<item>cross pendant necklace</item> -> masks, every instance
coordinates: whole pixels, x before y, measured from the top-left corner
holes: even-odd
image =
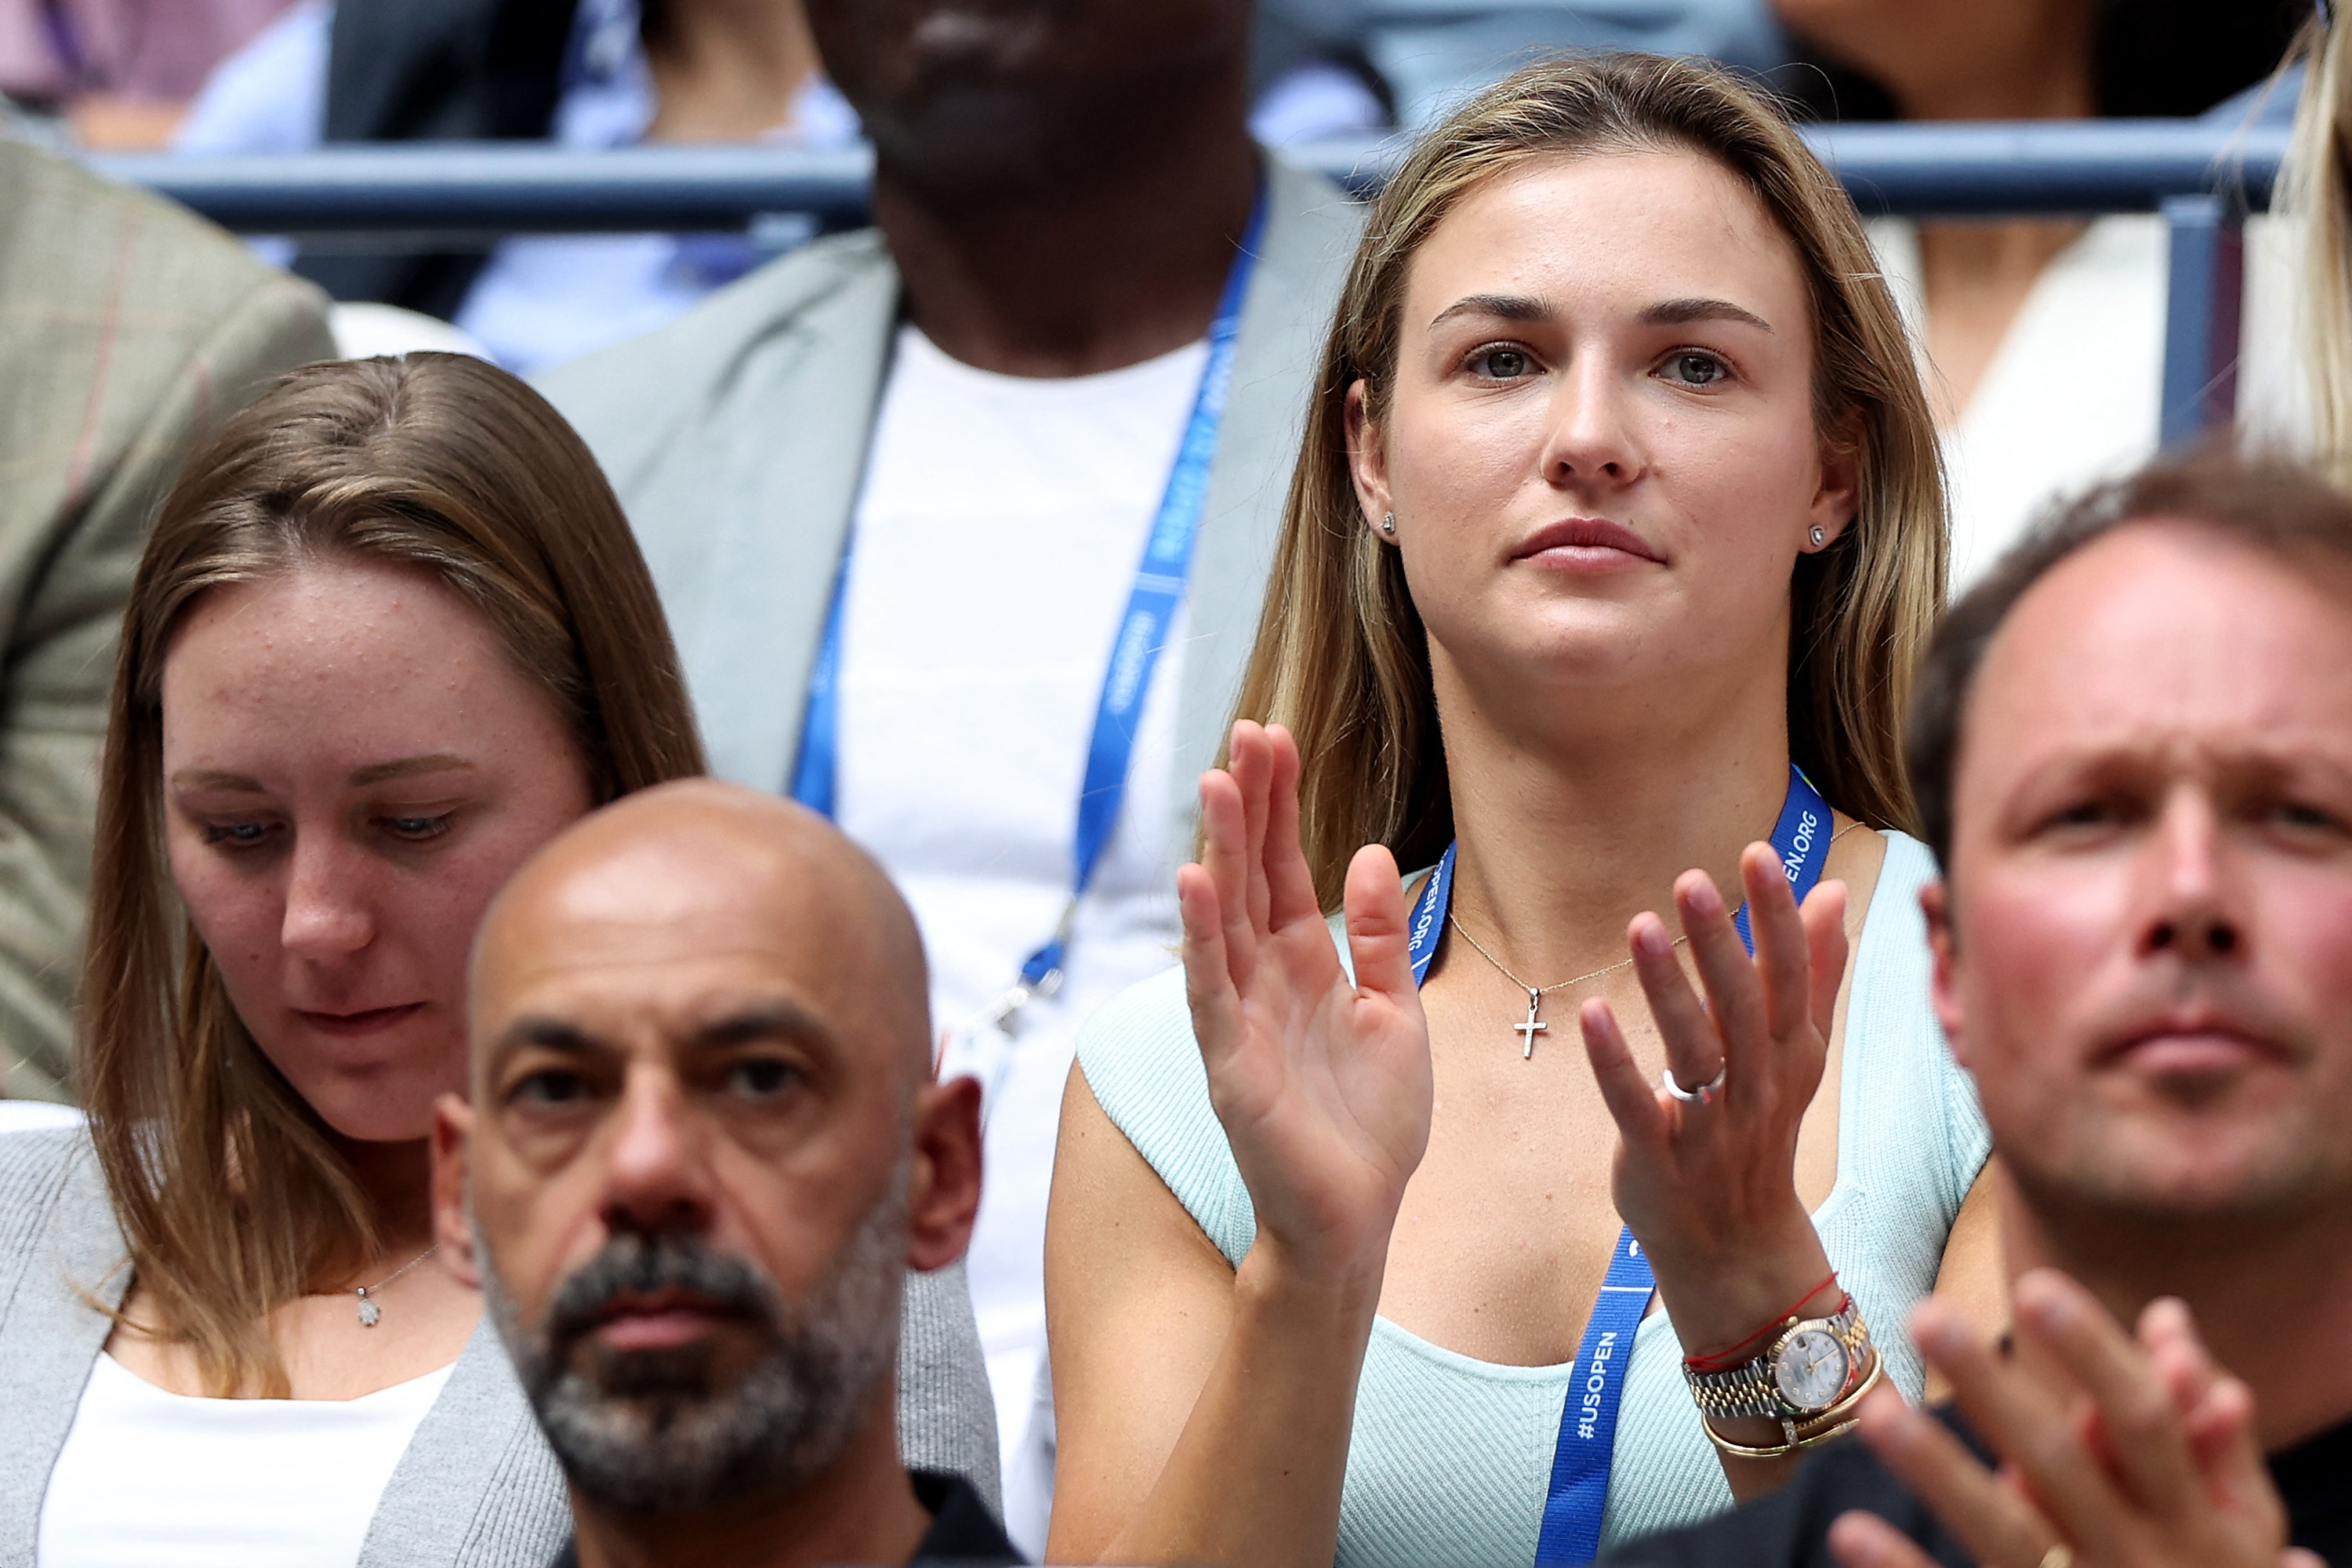
[[[1541,998],[1547,994],[1599,979],[1633,963],[1632,956],[1585,973],[1543,987],[1532,986],[1514,973],[1471,934],[1449,908],[1444,917],[1447,924],[1512,984],[1527,993],[1528,1000],[1526,1020],[1509,1026],[1522,1039],[1522,1059],[1531,1059],[1537,1035],[1549,1033],[1549,1025],[1538,1018]],[[1832,836],[1830,844],[1863,825],[1853,821]],[[1689,942],[1688,932],[1675,939],[1669,949],[1678,949]]]
[[[1528,995],[1526,1021],[1510,1026],[1512,1031],[1522,1038],[1522,1059],[1531,1059],[1537,1035],[1549,1033],[1549,1024],[1538,1019],[1542,995],[1600,978],[1633,964],[1632,957],[1545,987],[1530,986],[1507,968],[1496,956],[1478,942],[1450,910],[1446,917],[1448,924],[1500,973]],[[1678,948],[1689,940],[1686,935],[1676,938],[1672,945]]]
[[[1549,1025],[1538,1020],[1541,992],[1535,988],[1528,988],[1528,1015],[1525,1022],[1512,1026],[1513,1030],[1523,1037],[1522,1059],[1531,1059],[1535,1038],[1538,1034],[1548,1032]]]

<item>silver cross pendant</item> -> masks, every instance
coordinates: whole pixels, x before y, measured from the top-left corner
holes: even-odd
[[[1537,1034],[1548,1032],[1549,1025],[1538,1020],[1540,1003],[1540,992],[1532,989],[1528,990],[1528,1008],[1526,1022],[1512,1026],[1513,1030],[1523,1037],[1523,1059],[1531,1059]]]

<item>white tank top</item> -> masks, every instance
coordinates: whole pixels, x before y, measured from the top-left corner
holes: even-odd
[[[103,1352],[97,1359],[46,1491],[39,1523],[37,1563],[47,1568],[354,1568],[384,1488],[418,1426],[449,1378],[449,1366],[350,1401],[206,1398],[177,1394],[152,1385]]]

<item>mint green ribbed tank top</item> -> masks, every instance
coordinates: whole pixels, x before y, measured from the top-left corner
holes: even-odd
[[[1843,1284],[1858,1300],[1897,1384],[1916,1400],[1922,1367],[1902,1328],[1911,1303],[1932,1288],[1950,1227],[1990,1148],[1971,1083],[1952,1058],[1929,1006],[1930,959],[1917,891],[1936,875],[1931,855],[1916,839],[1887,832],[1886,853],[1856,952],[1843,1043],[1837,1179],[1813,1219]],[[1525,1367],[1484,1363],[1436,1346],[1377,1318],[1361,1373],[1344,1488],[1337,1561],[1341,1568],[1527,1568],[1532,1563],[1571,1365]],[[1080,1037],[1077,1059],[1096,1099],[1232,1264],[1244,1257],[1255,1236],[1253,1205],[1213,1110],[1178,969],[1130,988],[1096,1014]],[[1680,1348],[1666,1313],[1656,1311],[1639,1329],[1620,1415],[1601,1548],[1727,1509],[1732,1500],[1680,1376]]]

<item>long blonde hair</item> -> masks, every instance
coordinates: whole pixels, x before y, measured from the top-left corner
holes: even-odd
[[[2352,28],[2314,19],[2289,54],[2288,64],[2302,61],[2306,72],[2273,209],[2300,223],[2302,250],[2295,351],[2309,403],[2308,456],[2313,467],[2341,489],[2352,489]]]
[[[1569,58],[1525,68],[1469,102],[1418,144],[1376,202],[1340,298],[1314,392],[1266,598],[1236,713],[1289,726],[1300,744],[1302,840],[1324,907],[1337,909],[1348,860],[1362,844],[1383,843],[1408,867],[1435,860],[1454,829],[1424,634],[1398,559],[1362,525],[1348,463],[1348,389],[1363,382],[1369,422],[1385,418],[1398,353],[1405,277],[1417,248],[1465,195],[1515,167],[1563,153],[1684,149],[1712,159],[1740,180],[1792,242],[1808,281],[1816,328],[1816,425],[1854,452],[1860,479],[1856,521],[1828,550],[1801,557],[1795,572],[1789,689],[1790,751],[1834,805],[1873,826],[1912,827],[1915,812],[1902,762],[1902,730],[1913,666],[1941,606],[1947,551],[1937,436],[1901,319],[1845,194],[1768,100],[1719,69],[1645,55]]]
[[[704,763],[686,691],[651,580],[614,497],[579,437],[533,392],[508,374],[465,356],[417,353],[403,360],[320,363],[289,374],[198,451],[163,505],[131,591],[118,659],[101,774],[77,1073],[131,1269],[163,1335],[190,1346],[208,1390],[283,1396],[289,1384],[266,1316],[326,1275],[360,1266],[375,1246],[370,1206],[322,1121],[260,1051],[229,1001],[218,970],[176,900],[163,843],[161,681],[175,628],[208,590],[278,575],[303,560],[338,557],[397,562],[428,574],[476,609],[567,721],[597,804],[664,780],[701,773]]]

